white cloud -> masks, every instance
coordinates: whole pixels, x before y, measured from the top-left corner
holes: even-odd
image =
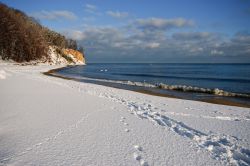
[[[67,37],[71,39],[78,40],[79,41],[80,40],[84,40],[85,36],[84,32],[77,30],[73,30],[65,32],[64,33]]]
[[[77,16],[72,12],[64,10],[61,10],[49,11],[44,10],[42,11],[31,14],[34,17],[40,19],[54,20],[65,19],[69,20],[73,20],[77,19]]]
[[[91,48],[91,53],[100,52],[106,53],[110,52],[113,54],[120,55],[120,52],[126,52],[130,54],[134,54],[139,52],[143,55],[147,55],[151,51],[158,51],[163,54],[169,54],[174,55],[172,54],[187,55],[196,55],[202,52],[208,51],[203,48],[211,47],[209,43],[205,42],[206,43],[201,43],[197,42],[197,43],[181,41],[176,41],[171,38],[167,38],[167,36],[161,33],[155,32],[150,33],[148,32],[144,32],[139,30],[132,34],[128,34],[128,30],[126,28],[116,27],[118,28],[110,27],[93,27],[89,26],[85,27],[84,31],[75,31],[71,32],[66,35],[78,40],[80,40],[87,50]]]
[[[172,28],[189,27],[194,25],[194,22],[191,20],[187,20],[183,18],[168,19],[158,18],[149,18],[147,19],[138,19],[135,23],[139,28],[153,30],[166,30]]]
[[[235,42],[242,43],[246,43],[250,44],[250,34],[246,33],[245,34],[243,33],[237,33],[233,39],[232,41]]]
[[[84,7],[84,11],[91,14],[97,15],[101,15],[101,14],[98,10],[97,6],[90,4],[86,4]]]
[[[209,38],[214,36],[214,34],[207,32],[178,32],[172,35],[174,36],[171,36],[175,39],[180,40],[200,40]]]
[[[130,15],[126,12],[112,11],[107,11],[106,14],[112,17],[122,19],[120,18],[125,18],[129,16]]]
[[[160,43],[152,42],[154,43],[147,43],[145,44],[146,48],[153,48],[151,49],[155,48],[158,48],[160,45]]]
[[[96,10],[97,8],[95,5],[87,4],[85,5],[86,9],[92,10]]]
[[[197,47],[192,45],[189,49],[190,50],[188,51],[194,55],[196,55],[204,51],[205,50],[201,47]]]
[[[96,18],[92,16],[88,16],[90,17],[84,17],[81,19],[85,22],[92,22],[96,20]]]
[[[215,50],[211,50],[211,55],[223,55],[225,53],[223,51]]]
[[[171,58],[181,57],[187,59],[190,57],[211,59],[208,57],[217,55],[217,56],[222,58],[242,56],[246,56],[250,55],[250,41],[249,34],[237,34],[231,38],[225,38],[225,36],[221,34],[208,32],[182,32],[176,32],[171,35],[165,28],[153,31],[142,29],[141,27],[135,26],[131,30],[129,26],[117,27],[91,26],[89,25],[84,27],[84,31],[72,31],[66,36],[70,36],[79,41],[85,48],[87,54],[94,56],[96,60],[103,61],[101,60],[119,59],[123,60],[129,58],[133,60],[136,59],[139,61],[145,58],[150,61],[162,61],[158,59]],[[184,26],[184,23],[180,24],[171,23],[172,28],[178,31],[179,26]],[[160,27],[164,27],[166,23],[158,23],[156,24],[152,24]]]

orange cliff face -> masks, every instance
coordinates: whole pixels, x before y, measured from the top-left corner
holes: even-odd
[[[71,55],[76,59],[84,64],[85,64],[85,58],[84,54],[81,53],[81,52],[71,49],[63,49],[64,54],[69,55]]]

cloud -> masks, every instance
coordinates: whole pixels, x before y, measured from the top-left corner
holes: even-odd
[[[153,48],[151,49],[155,48],[158,48],[160,45],[160,43],[152,42],[154,43],[147,43],[144,45],[148,48]]]
[[[181,23],[176,24],[171,22],[171,25],[164,25],[167,23],[161,24],[156,24],[160,30],[154,30],[150,31],[137,26],[132,27],[128,25],[119,27],[103,26],[85,26],[83,30],[71,31],[65,36],[69,36],[79,41],[79,43],[83,45],[86,50],[86,55],[89,55],[88,59],[94,61],[125,61],[150,62],[154,61],[161,62],[167,61],[167,59],[177,59],[175,58],[184,59],[192,58],[195,60],[202,58],[207,59],[208,61],[214,58],[224,58],[224,60],[228,58],[244,56],[245,57],[250,56],[250,33],[236,33],[232,38],[219,33],[203,32],[193,32],[185,31],[185,28],[180,32],[176,31],[181,27],[185,27],[185,23],[179,24]],[[168,31],[169,27],[175,29],[174,33]],[[186,25],[190,27],[190,24]]]
[[[153,30],[167,30],[172,28],[189,27],[194,25],[194,22],[191,20],[187,20],[183,18],[168,19],[158,18],[149,18],[145,19],[138,19],[135,23],[136,26],[142,29]]]
[[[96,20],[96,18],[92,16],[88,16],[90,17],[84,17],[81,19],[85,22],[92,22]]]
[[[86,9],[91,10],[92,10],[92,11],[97,9],[97,7],[93,5],[89,4],[86,4],[85,7]]]
[[[232,40],[233,42],[238,43],[245,43],[250,44],[250,34],[247,32],[240,32],[236,33],[236,34]]]
[[[91,14],[97,15],[101,15],[101,14],[98,10],[97,6],[90,4],[86,4],[84,7],[84,11]]]
[[[73,39],[79,41],[84,39],[85,37],[85,36],[84,32],[77,30],[69,30],[71,31],[66,31],[65,30],[64,35],[71,39]]]
[[[77,19],[77,16],[72,12],[64,10],[61,10],[49,11],[44,10],[42,11],[31,14],[34,17],[39,19],[54,20],[65,19],[69,20],[73,20]]]
[[[243,33],[239,32],[241,33],[237,33],[228,41],[223,42],[222,44],[217,47],[219,49],[223,51],[225,55],[238,56],[250,56],[250,34],[248,33]]]
[[[175,39],[178,40],[201,40],[210,38],[214,36],[214,34],[207,32],[177,32],[179,33],[175,33],[171,36]]]
[[[225,53],[223,51],[215,50],[211,50],[211,55],[223,55]]]
[[[112,17],[120,19],[128,17],[130,15],[126,12],[112,11],[107,11],[106,14]]]

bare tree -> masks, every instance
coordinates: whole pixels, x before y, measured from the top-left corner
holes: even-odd
[[[62,35],[47,28],[40,25],[39,21],[34,18],[28,16],[22,11],[11,8],[4,4],[0,2],[0,56],[4,59],[12,59],[18,62],[28,61],[40,59],[43,57],[47,57],[48,47],[50,45],[54,45],[60,48],[69,48],[77,50],[77,42],[71,39],[67,39]]]

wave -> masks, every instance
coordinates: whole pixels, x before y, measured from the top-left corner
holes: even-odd
[[[138,77],[145,77],[162,78],[171,78],[178,79],[195,80],[210,80],[208,81],[212,80],[219,81],[236,82],[249,83],[250,81],[250,79],[244,79],[238,78],[234,79],[230,78],[217,78],[211,77],[213,78],[206,77],[208,78],[202,77],[187,77],[179,76],[163,75],[146,74],[139,74],[123,73],[113,73],[113,75],[131,76]]]
[[[205,88],[192,86],[186,85],[170,85],[162,83],[152,84],[144,82],[138,82],[126,81],[110,80],[93,78],[85,77],[78,77],[78,79],[85,79],[94,81],[98,81],[103,82],[120,84],[134,86],[149,88],[157,88],[167,90],[172,90],[184,92],[189,92],[202,93],[215,95],[220,96],[231,97],[250,98],[250,94],[248,94],[238,93],[225,91],[218,88],[210,89],[212,88]]]
[[[204,93],[216,95],[220,96],[235,97],[239,97],[250,98],[250,95],[248,94],[243,94],[239,93],[229,92],[216,88],[212,89],[206,88],[195,87],[183,85],[172,85],[160,84],[159,83],[158,88],[170,90],[175,90],[187,92],[193,92]]]
[[[208,88],[204,88],[191,86],[185,85],[169,85],[161,83],[157,84],[153,84],[138,82],[134,82],[128,81],[125,84],[130,85],[145,87],[152,88],[156,88],[168,90],[173,90],[185,92],[190,92],[203,93],[216,95],[220,96],[233,97],[237,97],[250,98],[250,95],[248,94],[237,93],[225,91],[217,88],[212,89]],[[123,83],[124,84],[124,81]]]

